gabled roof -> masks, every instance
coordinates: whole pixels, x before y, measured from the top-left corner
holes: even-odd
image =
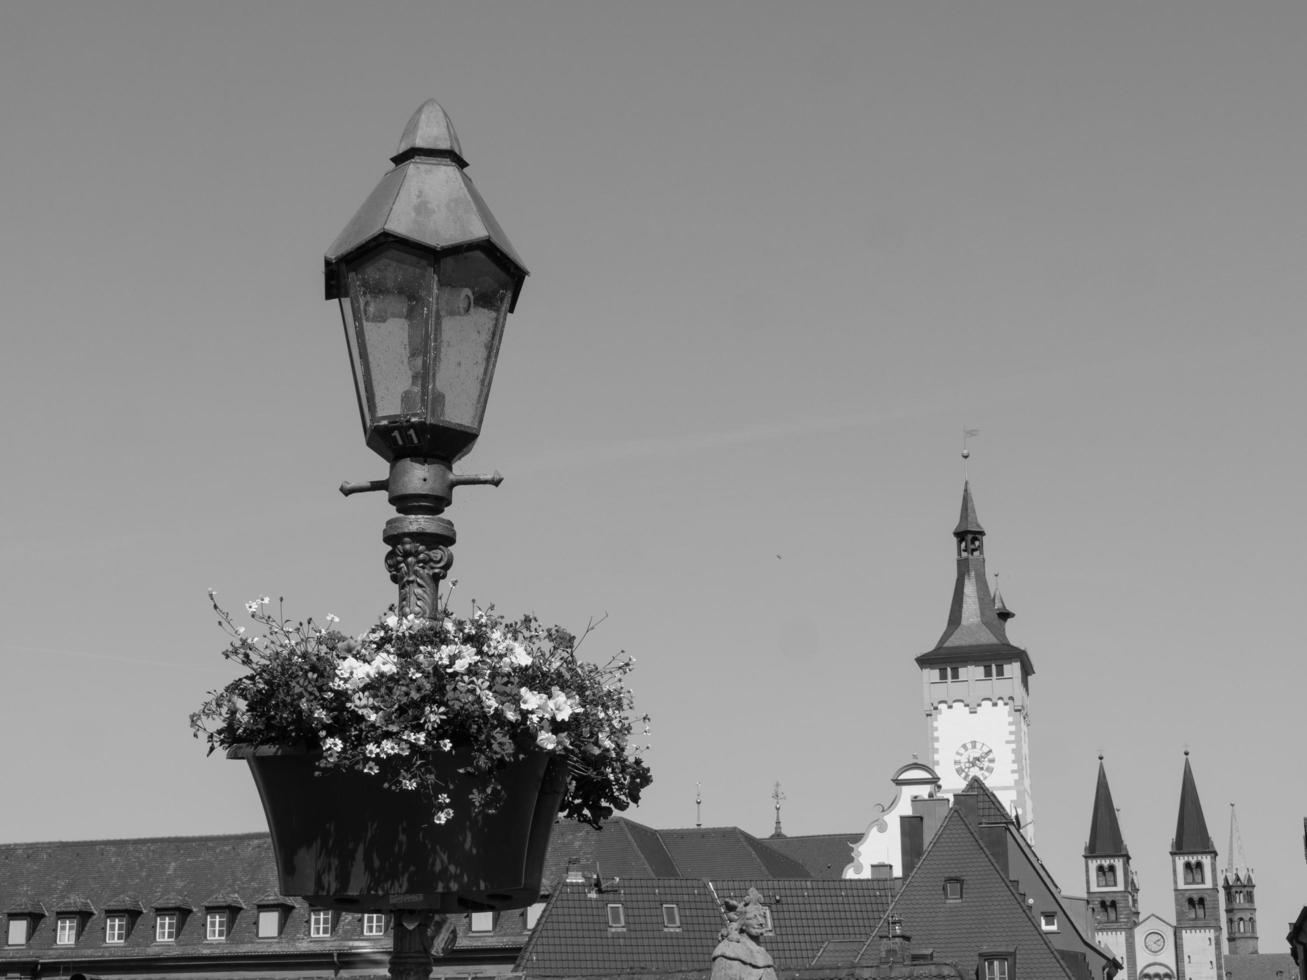
[[[670,855],[679,873],[684,877],[721,878],[810,878],[810,873],[801,863],[737,827],[662,829],[656,834]]]
[[[1207,828],[1188,755],[1186,750],[1175,836],[1172,845],[1172,853],[1214,852],[1215,848]]]
[[[718,898],[741,900],[751,887],[760,891],[771,915],[773,931],[764,937],[764,944],[781,969],[797,968],[811,964],[827,942],[834,939],[859,939],[865,942],[889,909],[896,888],[893,880],[853,879],[828,880],[750,879],[725,879],[711,882]]]
[[[763,842],[765,846],[801,864],[814,878],[837,879],[842,877],[843,869],[849,864],[852,852],[863,835],[859,833],[814,835],[769,839]]]
[[[555,891],[516,963],[515,971],[530,977],[605,975],[701,970],[705,975],[724,920],[717,901],[706,881],[680,878],[625,879],[600,891],[584,883],[564,883]],[[667,928],[662,910],[665,904],[677,905],[678,929]],[[615,928],[610,925],[608,905],[622,906],[623,927]]]
[[[956,962],[968,976],[983,949],[1015,949],[1021,975],[1076,980],[1060,955],[1044,935],[1003,870],[998,867],[957,807],[951,810],[888,911],[901,917],[903,933],[912,936],[913,945],[931,947],[937,960]],[[961,879],[962,899],[956,902],[943,901],[946,879]],[[872,956],[870,943],[859,961],[860,965]]]
[[[1084,853],[1085,857],[1130,856],[1124,843],[1101,755],[1088,841]]]

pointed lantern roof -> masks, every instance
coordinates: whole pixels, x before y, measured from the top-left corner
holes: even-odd
[[[1171,853],[1215,852],[1215,847],[1208,831],[1189,759],[1189,755],[1186,750],[1176,830]]]
[[[1084,857],[1129,857],[1129,853],[1124,842],[1102,759],[1100,755],[1097,783],[1088,841],[1085,850]]]
[[[1034,674],[1034,668],[1026,651],[1010,643],[1006,635],[1006,621],[1012,617],[1004,605],[997,603],[988,583],[984,561],[984,530],[979,521],[968,481],[964,483],[959,521],[953,532],[957,548],[957,567],[955,585],[946,628],[933,649],[918,656],[915,662],[922,667],[986,660],[1019,660],[1025,675]]]

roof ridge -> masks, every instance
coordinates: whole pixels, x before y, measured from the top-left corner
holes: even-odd
[[[124,838],[96,838],[65,840],[56,839],[0,843],[0,850],[12,850],[38,846],[64,845],[68,846],[83,845],[124,844],[147,843],[151,844],[193,841],[207,841],[270,838],[268,831],[221,834],[147,836]]]

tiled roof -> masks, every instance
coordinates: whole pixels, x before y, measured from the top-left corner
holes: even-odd
[[[657,832],[681,876],[710,878],[807,878],[812,875],[801,863],[736,827],[665,829]]]
[[[702,970],[706,976],[724,920],[716,899],[705,881],[680,878],[625,879],[600,891],[587,884],[565,883],[556,890],[517,962],[516,970],[530,977],[649,973]],[[677,905],[678,928],[669,928],[664,922],[663,905]],[[621,905],[623,924],[620,928],[610,926],[609,905]]]
[[[859,955],[867,944],[866,937],[855,939],[835,939],[827,941],[820,949],[810,965],[818,966],[849,965],[856,961]]]
[[[1015,825],[1014,818],[986,783],[977,776],[972,776],[964,788],[962,794],[974,795],[976,800],[978,823],[982,825]]]
[[[894,883],[889,880],[843,879],[833,880],[811,879],[754,879],[718,879],[712,883],[719,899],[741,900],[751,887],[758,889],[771,913],[773,931],[765,937],[764,944],[775,960],[778,967],[797,968],[811,963],[828,941],[836,939],[860,939],[865,942],[889,908],[894,892]]]
[[[776,838],[769,838],[762,842],[766,846],[801,864],[815,878],[840,878],[845,867],[850,863],[853,849],[862,837],[862,833],[849,833]]]
[[[1129,856],[1124,842],[1101,756],[1100,761],[1089,836],[1084,853],[1086,857],[1099,856]]]
[[[1293,980],[1299,975],[1291,953],[1233,954],[1226,953],[1223,958],[1227,980]]]
[[[214,836],[8,844],[0,845],[0,911],[12,913],[31,911],[39,915],[27,946],[0,950],[0,959],[37,955],[43,960],[147,955],[227,956],[270,952],[268,943],[256,938],[257,912],[234,907],[227,941],[205,942],[205,901],[216,896],[239,901],[238,896],[275,894],[278,885],[268,834]],[[332,939],[308,939],[308,906],[301,902],[284,899],[291,906],[277,951],[358,948],[362,939],[359,915],[341,915]],[[74,946],[55,946],[55,921],[57,911],[91,912]],[[110,912],[136,912],[140,916],[123,944],[105,945],[103,914]],[[163,950],[154,941],[153,910],[192,910],[179,918],[177,939]],[[389,947],[389,937],[364,944]]]
[[[974,971],[981,950],[1016,949],[1022,975],[1051,980],[1073,976],[1039,928],[1005,874],[999,869],[957,807],[952,809],[902,888],[889,911],[901,917],[903,933],[912,937],[914,945],[932,947],[937,960],[956,962],[968,976]],[[961,879],[963,899],[954,902],[944,901],[945,880]],[[867,961],[871,948],[860,961]]]

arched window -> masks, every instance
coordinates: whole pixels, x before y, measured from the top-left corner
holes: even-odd
[[[1193,867],[1193,873],[1194,883],[1201,884],[1205,882],[1204,865],[1202,862],[1194,862]]]
[[[1106,867],[1106,883],[1108,887],[1116,887],[1117,881],[1116,867],[1113,865]]]
[[[1096,869],[1096,883],[1098,887],[1106,887],[1106,871],[1105,866],[1099,864]]]
[[[1194,867],[1192,862],[1186,861],[1183,866],[1183,882],[1186,884],[1190,884],[1194,883]]]
[[[1244,918],[1239,918],[1236,923],[1236,932],[1240,934],[1244,933],[1246,924]]]
[[[1249,917],[1248,924],[1248,933],[1255,933],[1255,919]]]
[[[1193,919],[1197,918],[1196,904],[1194,899],[1191,898],[1187,900],[1187,906],[1188,918]]]
[[[1114,900],[1108,903],[1107,910],[1107,921],[1112,922],[1118,922],[1118,909],[1117,904]]]
[[[1206,907],[1204,898],[1201,897],[1197,899],[1197,917],[1201,919],[1206,919]]]

